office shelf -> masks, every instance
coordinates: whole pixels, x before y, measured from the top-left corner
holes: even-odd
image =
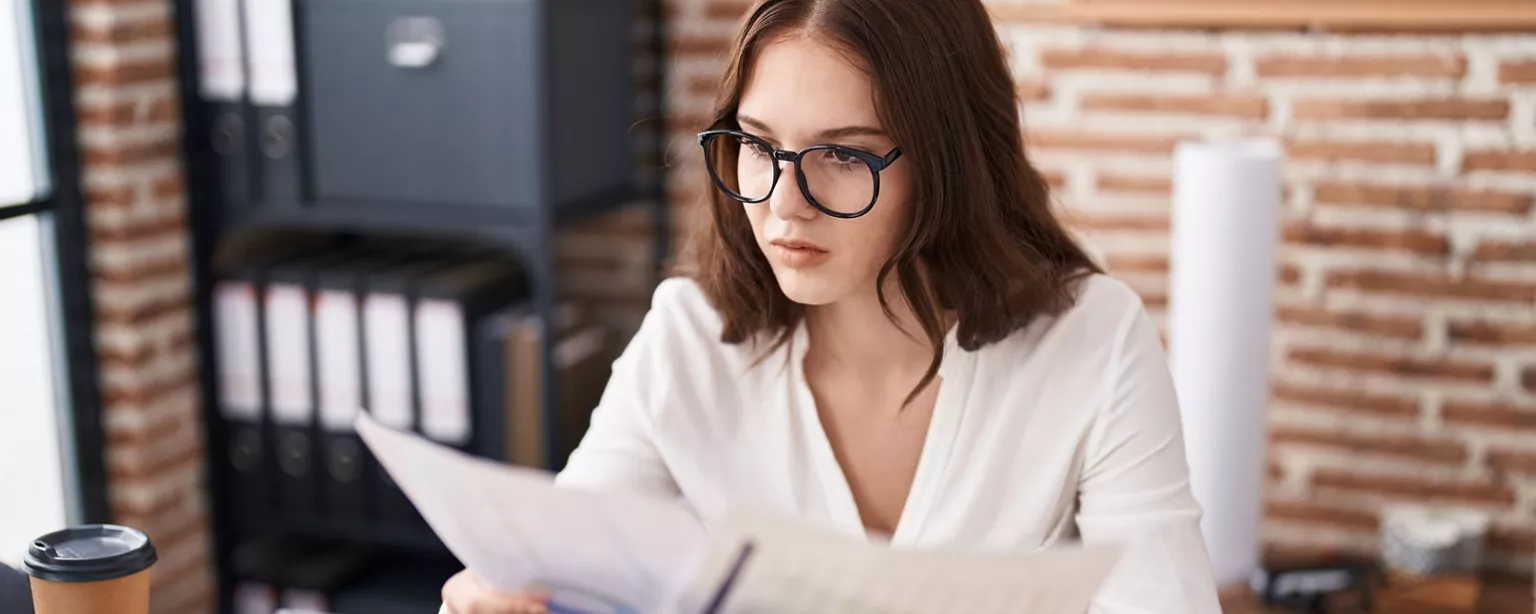
[[[655,179],[591,194],[579,169],[584,153],[573,145],[610,126],[633,126],[633,117],[582,123],[576,120],[612,99],[613,83],[594,81],[601,71],[582,70],[586,62],[613,60],[592,50],[578,17],[582,6],[604,11],[602,3],[542,0],[545,31],[536,37],[488,37],[478,30],[479,42],[537,44],[552,39],[550,66],[536,69],[532,80],[551,91],[534,106],[559,121],[536,124],[535,133],[516,133],[551,148],[552,163],[532,175],[538,187],[505,194],[518,205],[423,200],[421,193],[401,195],[399,199],[324,197],[313,172],[302,167],[323,158],[332,164],[353,162],[315,143],[311,133],[324,127],[303,126],[317,117],[338,117],[356,133],[358,123],[345,116],[351,103],[335,98],[317,99],[330,90],[343,99],[355,91],[312,79],[335,71],[338,56],[329,57],[325,68],[306,68],[305,38],[317,24],[304,22],[305,10],[350,11],[401,3],[365,3],[318,0],[308,5],[294,0],[297,68],[301,91],[292,110],[299,119],[298,137],[292,145],[302,163],[280,171],[295,191],[275,190],[256,174],[248,185],[226,180],[229,167],[213,146],[229,105],[202,100],[196,36],[198,0],[172,0],[180,46],[178,52],[195,303],[204,422],[210,476],[223,475],[212,465],[224,456],[212,443],[225,441],[228,429],[219,416],[218,354],[214,349],[212,295],[215,257],[237,237],[289,231],[338,236],[402,236],[487,248],[515,259],[527,275],[529,308],[542,319],[542,390],[546,462],[556,470],[563,464],[559,390],[552,358],[559,287],[555,267],[555,232],[565,226],[628,207],[646,208],[654,217],[657,280],[668,248],[664,169],[645,174]],[[426,528],[364,527],[316,521],[297,526],[276,522],[272,530],[301,539],[354,545],[405,556],[453,558]],[[273,535],[240,533],[231,514],[233,484],[209,480],[219,612],[233,612],[233,555],[238,545]],[[663,160],[667,144],[665,119],[645,118],[650,127],[633,160]],[[648,89],[634,91],[641,108],[661,110],[667,75],[644,79]],[[665,28],[657,27],[644,39],[645,55],[665,57]],[[588,160],[612,176],[621,165],[613,155],[591,155]],[[407,566],[396,574],[400,583],[414,578],[440,582],[434,570],[413,572]],[[432,133],[418,131],[402,135],[439,148],[453,145],[453,140],[432,140]],[[244,117],[265,126],[271,110],[253,110],[247,104]],[[661,0],[633,0],[658,20]],[[327,27],[357,28],[360,22],[331,15]],[[565,138],[554,132],[561,125],[577,126],[578,138]],[[522,89],[500,89],[495,94],[521,101]],[[342,183],[339,189],[367,193],[371,186]],[[262,197],[244,200],[230,195],[241,192]],[[607,94],[584,97],[585,87]],[[656,71],[665,72],[666,62],[654,62]],[[267,164],[254,154],[249,165]],[[462,63],[443,70],[462,70]],[[259,143],[242,143],[248,150]]]

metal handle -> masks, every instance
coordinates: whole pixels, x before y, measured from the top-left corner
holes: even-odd
[[[405,69],[421,69],[434,64],[440,56],[444,42],[442,24],[438,19],[429,17],[401,17],[390,23],[386,32],[388,48],[388,59],[391,65]]]

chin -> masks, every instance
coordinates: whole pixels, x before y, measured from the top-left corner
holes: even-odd
[[[775,274],[782,292],[793,302],[804,305],[817,306],[833,303],[847,294],[847,287],[830,278],[825,271],[791,269],[782,267],[775,267]]]

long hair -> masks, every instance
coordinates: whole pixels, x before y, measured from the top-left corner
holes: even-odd
[[[909,401],[936,377],[943,355],[943,312],[954,311],[958,344],[969,352],[1003,338],[1042,315],[1057,315],[1074,304],[1073,281],[1099,270],[1051,211],[1047,182],[1029,162],[1023,146],[1017,100],[1004,49],[980,0],[760,0],[748,13],[730,47],[710,127],[738,129],[736,113],[753,60],[764,45],[795,35],[806,35],[838,49],[867,72],[874,86],[876,108],[884,129],[903,150],[902,163],[913,165],[912,213],[894,251],[878,273],[879,300],[888,317],[893,314],[885,289],[892,274],[934,351],[928,371],[909,397]],[[710,186],[708,226],[694,236],[692,275],[723,320],[722,342],[741,343],[764,333],[778,346],[786,342],[806,311],[784,295],[740,205]],[[716,160],[718,169],[735,169],[735,160]]]

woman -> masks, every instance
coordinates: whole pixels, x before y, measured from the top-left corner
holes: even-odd
[[[905,547],[935,546],[1031,551],[1071,539],[1132,545],[1095,600],[1094,612],[1187,614],[1219,611],[1198,523],[1201,512],[1188,487],[1179,415],[1157,330],[1131,289],[1102,274],[1052,215],[1046,184],[1025,158],[1012,80],[1001,45],[980,0],[764,0],[750,11],[730,54],[712,127],[699,135],[712,181],[711,222],[695,251],[696,274],[661,284],[642,327],[620,359],[586,436],[557,480],[563,485],[638,492],[681,500],[707,522],[737,508],[755,508]],[[461,613],[540,611],[536,597],[495,592],[466,570],[444,586],[447,611]]]

